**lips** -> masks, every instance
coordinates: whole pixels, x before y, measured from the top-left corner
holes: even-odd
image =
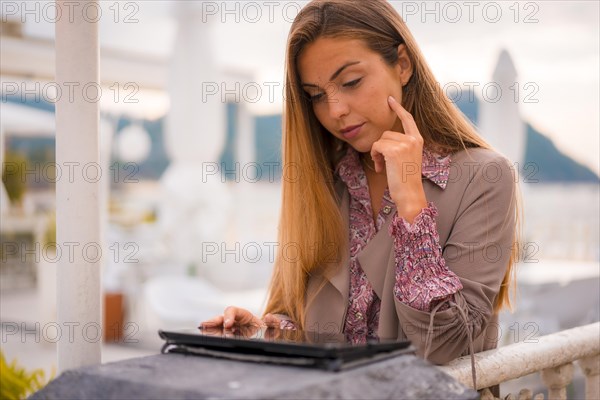
[[[349,126],[340,130],[340,132],[346,139],[350,139],[354,137],[359,133],[360,129],[364,124],[364,123],[361,124]]]

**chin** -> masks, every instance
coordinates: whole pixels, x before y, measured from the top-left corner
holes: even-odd
[[[360,142],[360,141],[356,143],[349,143],[355,150],[361,153],[366,153],[371,151],[372,145],[374,143],[368,143]]]

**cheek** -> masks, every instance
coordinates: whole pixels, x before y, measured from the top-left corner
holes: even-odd
[[[322,107],[316,106],[318,107],[313,107],[313,112],[318,122],[320,122],[325,128],[329,128],[328,125],[328,121],[326,115],[327,114],[323,111]]]
[[[395,114],[389,106],[387,99],[390,95],[394,95],[386,87],[376,86],[366,89],[366,90],[363,96],[361,96],[363,100],[363,109],[371,116],[371,120],[379,124],[386,125],[393,121]]]
[[[389,130],[394,123],[396,115],[394,111],[388,106],[387,100],[388,94],[382,94],[376,98],[372,99],[370,107],[370,113],[372,122],[384,130]]]
[[[335,132],[335,129],[336,125],[330,120],[324,107],[322,107],[316,106],[318,107],[313,107],[313,112],[317,120],[325,129],[331,133]]]

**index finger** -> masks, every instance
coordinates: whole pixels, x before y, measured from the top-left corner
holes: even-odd
[[[203,328],[206,327],[210,327],[221,326],[223,323],[223,316],[221,315],[202,322],[198,325]]]
[[[253,315],[248,311],[244,309],[236,307],[230,306],[225,309],[224,313],[224,317],[223,328],[231,328],[236,323],[240,325],[244,325],[249,324],[253,321]]]
[[[405,109],[402,106],[393,96],[388,96],[388,103],[391,109],[396,112],[401,122],[405,132],[409,136],[421,137],[420,133],[417,128],[413,118],[411,114]]]
[[[228,307],[224,310],[223,319],[223,327],[226,328],[231,328],[234,324],[238,318],[238,309],[235,307]]]

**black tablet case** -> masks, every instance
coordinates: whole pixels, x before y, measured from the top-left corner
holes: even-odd
[[[384,340],[370,340],[366,343],[358,344],[348,344],[340,334],[321,334],[314,332],[268,328],[277,339],[266,339],[265,329],[253,335],[233,334],[222,330],[205,334],[198,329],[173,331],[159,330],[159,336],[166,341],[162,349],[161,353],[179,353],[223,358],[240,361],[267,363],[324,369],[330,371],[341,371],[404,354],[414,353],[415,349],[408,341]]]

